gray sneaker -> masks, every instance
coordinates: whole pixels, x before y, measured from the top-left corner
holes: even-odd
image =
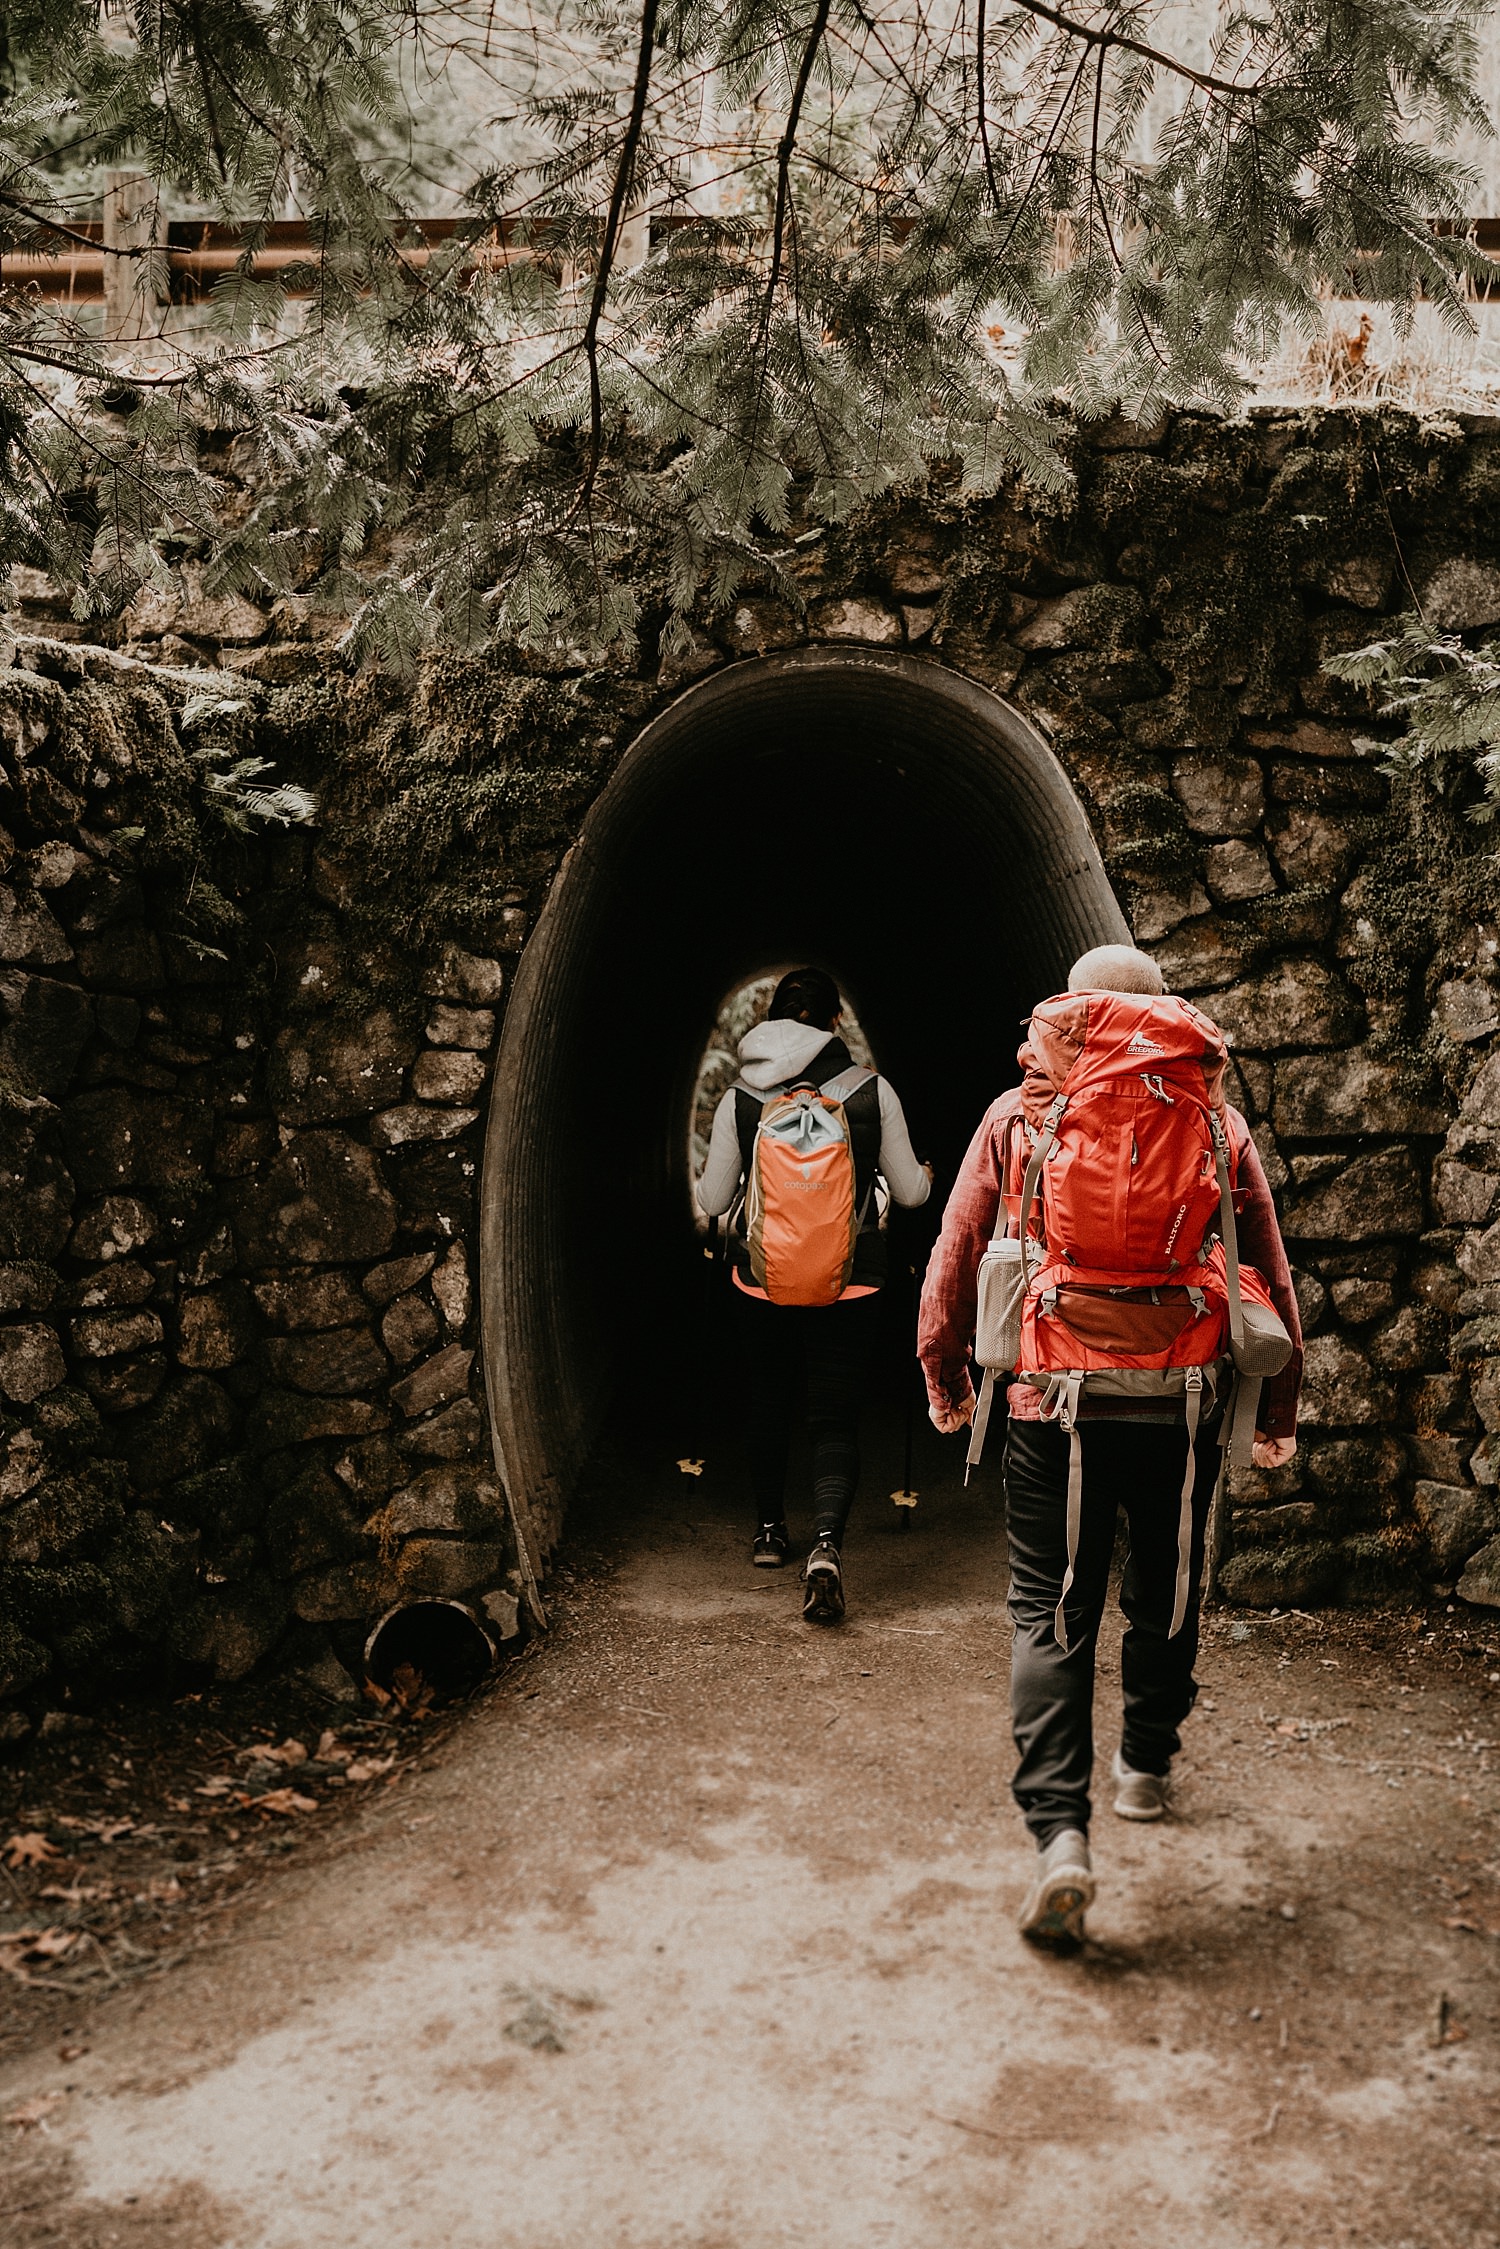
[[[1169,1810],[1171,1782],[1169,1777],[1135,1771],[1126,1764],[1121,1753],[1117,1751],[1113,1761],[1113,1776],[1116,1786],[1113,1808],[1118,1817],[1131,1821],[1150,1822],[1162,1819]]]
[[[1084,1914],[1096,1894],[1087,1839],[1081,1831],[1067,1830],[1055,1836],[1040,1854],[1037,1872],[1018,1921],[1021,1934],[1036,1945],[1061,1949],[1077,1946],[1084,1937]]]

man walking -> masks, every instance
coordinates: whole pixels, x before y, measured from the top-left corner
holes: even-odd
[[[1028,1281],[1004,1457],[1013,1649],[1010,1697],[1018,1762],[1012,1790],[1040,1853],[1019,1926],[1035,1943],[1076,1944],[1096,1888],[1089,1854],[1095,1653],[1120,1508],[1128,1519],[1129,1555],[1121,1584],[1123,1729],[1113,1764],[1114,1811],[1127,1820],[1157,1820],[1166,1813],[1180,1727],[1196,1697],[1199,1588],[1209,1507],[1220,1472],[1232,1325],[1236,1363],[1245,1364],[1243,1313],[1258,1305],[1291,1345],[1283,1367],[1258,1393],[1252,1459],[1266,1469],[1293,1455],[1302,1345],[1295,1297],[1267,1181],[1244,1117],[1222,1102],[1224,1048],[1215,1027],[1186,1003],[1167,998],[1155,962],[1127,945],[1087,953],[1069,974],[1069,999],[1039,1009],[1021,1059],[1027,1083],[995,1101],[979,1127],[952,1191],[923,1289],[918,1340],[934,1425],[953,1434],[974,1420],[971,1366],[980,1260],[994,1236],[1021,1235]]]

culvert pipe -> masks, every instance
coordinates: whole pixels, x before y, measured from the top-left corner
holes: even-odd
[[[498,1652],[492,1633],[476,1611],[461,1601],[433,1598],[398,1603],[386,1611],[370,1630],[364,1649],[365,1677],[387,1694],[394,1690],[397,1673],[407,1666],[431,1692],[438,1706],[461,1698],[474,1690],[494,1666]]]
[[[588,813],[520,961],[497,1059],[484,1166],[481,1258],[487,1380],[500,1470],[536,1561],[550,1544],[629,1343],[644,1377],[670,1383],[689,1322],[687,1131],[694,1072],[720,1000],[746,976],[773,963],[802,957],[830,968],[853,1000],[882,1067],[901,1091],[918,1149],[934,1158],[943,1190],[985,1106],[1014,1076],[1020,1022],[1086,947],[1129,936],[1079,800],[1043,735],[995,694],[929,659],[827,645],[734,664],[684,693],[643,730]]]

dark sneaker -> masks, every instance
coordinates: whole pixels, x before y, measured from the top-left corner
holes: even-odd
[[[755,1536],[752,1547],[752,1562],[757,1568],[778,1569],[784,1566],[789,1556],[790,1548],[789,1534],[784,1523],[761,1524]]]
[[[808,1558],[802,1573],[805,1587],[802,1615],[805,1621],[831,1624],[842,1620],[845,1614],[845,1601],[840,1558],[837,1548],[826,1538],[818,1541]]]
[[[1083,1942],[1084,1916],[1096,1893],[1087,1839],[1080,1831],[1070,1830],[1058,1834],[1039,1855],[1036,1875],[1025,1901],[1019,1921],[1020,1932],[1032,1943],[1053,1949],[1071,1950]]]

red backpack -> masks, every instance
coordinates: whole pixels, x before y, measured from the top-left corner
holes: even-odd
[[[1183,1399],[1190,1440],[1180,1507],[1179,1570],[1172,1633],[1181,1628],[1188,1592],[1195,1437],[1205,1397],[1235,1390],[1221,1441],[1246,1458],[1262,1379],[1283,1367],[1293,1347],[1260,1275],[1239,1265],[1233,1199],[1237,1161],[1223,1106],[1227,1051],[1217,1026],[1184,999],[1088,992],[1053,997],[1036,1008],[1022,1055],[1024,1135],[1030,1152],[1011,1200],[1020,1206],[1008,1266],[1015,1303],[1004,1346],[1009,1371],[1043,1391],[1045,1414],[1069,1432],[1068,1561],[1063,1598],[1071,1587],[1081,1504],[1081,1448],[1077,1425],[1082,1395]],[[971,1444],[970,1461],[980,1457],[995,1373],[991,1349]],[[1061,1601],[1057,1613],[1058,1640],[1066,1648]]]

